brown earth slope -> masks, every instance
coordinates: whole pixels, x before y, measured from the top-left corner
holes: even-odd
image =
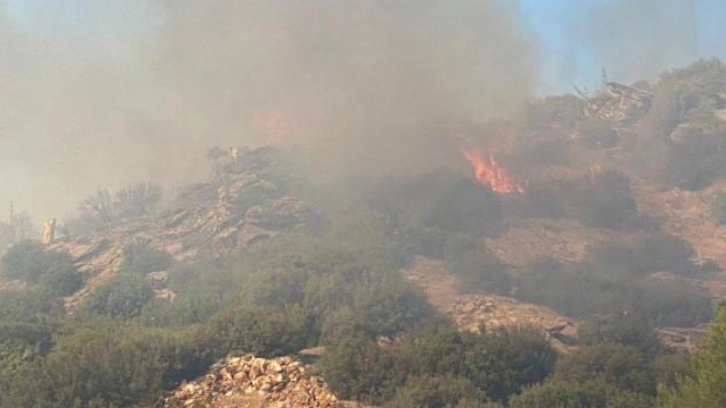
[[[606,241],[613,236],[612,231],[588,227],[574,220],[564,219],[542,219],[523,219],[510,228],[501,236],[495,239],[486,239],[485,244],[502,261],[513,266],[522,266],[532,261],[546,257],[551,257],[562,262],[576,262],[582,260],[585,254],[587,247],[593,243]]]
[[[556,349],[568,352],[577,341],[577,324],[575,320],[558,314],[549,308],[519,301],[508,297],[482,294],[460,295],[457,290],[459,282],[456,276],[448,270],[443,262],[418,256],[411,266],[402,271],[405,276],[419,285],[426,293],[430,303],[441,313],[449,317],[456,328],[463,331],[477,331],[481,328],[492,329],[503,327],[513,327],[530,326],[540,330],[546,335]]]

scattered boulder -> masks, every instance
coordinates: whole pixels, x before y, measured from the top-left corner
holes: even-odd
[[[301,407],[342,408],[350,405],[343,403],[330,391],[321,378],[312,374],[309,367],[289,357],[281,357],[273,359],[264,359],[248,354],[241,356],[228,358],[214,365],[208,374],[194,381],[182,384],[168,396],[163,398],[157,403],[156,407],[204,407],[208,406],[221,407]]]
[[[449,309],[448,313],[458,330],[477,332],[482,328],[489,330],[527,326],[541,330],[547,337],[555,349],[565,352],[571,351],[579,342],[576,322],[572,319],[565,317],[546,307],[518,301],[512,298],[500,296],[476,294],[478,295],[461,295]]]

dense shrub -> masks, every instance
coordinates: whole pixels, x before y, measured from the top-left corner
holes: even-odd
[[[150,405],[165,390],[175,387],[181,380],[194,378],[208,368],[211,361],[191,336],[186,333],[174,333],[131,326],[121,329],[112,323],[95,320],[83,323],[77,327],[68,327],[68,331],[45,360],[25,367],[19,371],[15,381],[8,381],[6,391],[0,397],[0,406],[62,407],[102,407]],[[28,394],[28,386],[32,386],[33,392]]]
[[[681,141],[674,144],[670,150],[670,154],[666,164],[665,183],[670,186],[690,190],[698,190],[710,185],[716,180],[726,175],[726,125],[713,129],[691,128]]]
[[[499,197],[487,187],[475,181],[470,177],[447,171],[438,171],[425,174],[414,179],[393,179],[380,182],[366,193],[366,201],[375,209],[387,215],[398,228],[414,227],[417,231],[420,227],[433,228],[449,233],[467,233],[477,235],[497,235],[501,229],[501,205]]]
[[[119,275],[95,290],[87,300],[83,303],[83,309],[90,312],[106,316],[128,319],[137,316],[145,305],[154,298],[154,292],[144,277],[136,275]]]
[[[295,353],[306,346],[309,338],[308,325],[305,317],[301,310],[297,309],[269,310],[244,307],[240,308],[231,308],[223,311],[213,318],[209,325],[201,329],[210,336],[209,344],[214,344],[215,355],[219,357],[229,354],[236,354],[251,353],[264,357],[272,357]]]
[[[645,275],[655,272],[669,271],[682,275],[691,275],[697,272],[697,268],[693,263],[691,259],[694,254],[692,247],[682,239],[662,232],[658,232],[627,239],[618,239],[592,245],[588,249],[586,256],[587,261],[598,268],[603,270],[607,268],[639,275]]]
[[[413,365],[400,349],[385,349],[366,339],[353,337],[340,342],[326,353],[320,362],[320,369],[327,383],[338,397],[344,399],[354,399],[379,404],[392,398],[398,388],[404,384],[409,374],[413,372]]]
[[[718,313],[714,322],[704,339],[700,342],[698,350],[693,357],[692,369],[693,375],[679,378],[675,387],[665,387],[660,390],[662,406],[667,407],[720,407],[726,405],[726,389],[723,385],[726,381],[726,304],[722,302],[719,306]]]
[[[586,265],[561,263],[551,259],[544,259],[532,263],[516,271],[513,282],[517,289],[516,297],[526,301],[546,305],[564,314],[576,317],[584,318],[594,313],[620,313],[629,309],[637,295],[637,287],[625,278],[617,276],[610,276],[606,273],[599,273],[590,269]]]
[[[392,348],[382,348],[369,341],[354,339],[343,341],[324,357],[321,364],[323,374],[335,392],[344,397],[353,396],[378,403],[392,398],[397,390],[409,379],[424,376],[446,378],[466,379],[475,385],[480,400],[488,399],[503,401],[528,385],[542,381],[548,376],[554,365],[556,355],[542,335],[535,331],[527,329],[497,331],[480,335],[460,333],[447,329],[424,333]],[[421,398],[445,398],[438,391]],[[466,393],[470,399],[474,394]],[[418,391],[410,390],[403,393]]]
[[[32,284],[38,284],[46,289],[48,293],[57,296],[66,296],[76,291],[83,283],[83,277],[76,269],[69,254],[52,251],[48,251],[39,243],[35,241],[21,241],[10,248],[4,256],[1,263],[2,267],[2,274],[5,279],[20,279]]]
[[[479,402],[485,399],[483,395],[470,380],[464,378],[446,377],[425,377],[412,377],[408,379],[403,387],[399,388],[395,396],[390,402],[385,406],[389,408],[409,408],[413,407],[428,408],[444,408],[449,407],[453,408],[458,407],[460,402],[464,403],[468,401],[470,403]]]
[[[663,387],[673,387],[677,386],[678,380],[687,377],[693,377],[693,373],[690,356],[691,355],[679,353],[674,353],[670,354],[665,354],[657,356],[652,362],[652,371],[657,383]]]
[[[656,405],[654,399],[645,395],[619,390],[614,387],[602,383],[590,382],[576,382],[548,381],[529,388],[511,400],[509,406],[513,408],[579,408],[583,407],[594,408],[609,408],[613,407],[624,408],[651,408]]]
[[[52,295],[57,296],[67,296],[76,292],[83,285],[83,276],[71,265],[60,265],[56,264],[49,268],[48,273],[40,277],[38,283]]]
[[[652,317],[658,325],[671,326],[689,326],[710,321],[713,317],[714,307],[711,295],[707,290],[694,286],[692,282],[679,279],[648,279],[640,284],[642,292],[641,304],[643,312]]]
[[[637,229],[652,230],[658,227],[659,223],[656,219],[638,212],[637,204],[628,178],[624,174],[614,171],[605,171],[592,177],[588,175],[569,180],[540,181],[531,183],[520,205],[525,216],[549,217],[556,218],[567,217],[576,219],[591,226],[614,229]]]
[[[558,380],[574,382],[601,382],[615,387],[622,390],[651,395],[655,395],[655,380],[647,356],[636,348],[619,345],[602,345],[585,347],[561,359],[557,363],[553,378]]]
[[[590,345],[607,344],[614,344],[632,347],[652,357],[658,354],[662,349],[655,327],[651,321],[641,314],[633,312],[629,313],[613,314],[608,315],[602,314],[592,316],[579,327],[578,332],[583,342]]]
[[[660,278],[642,279],[610,269],[605,266],[595,266],[583,264],[565,264],[546,258],[515,271],[512,284],[517,287],[516,296],[523,300],[549,306],[565,314],[582,318],[586,318],[594,314],[619,314],[630,313],[641,314],[661,324],[684,325],[694,325],[709,319],[713,310],[711,302],[706,293],[679,279],[664,280]]]

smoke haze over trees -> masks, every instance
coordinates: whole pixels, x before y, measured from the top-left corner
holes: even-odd
[[[354,3],[265,1],[261,2],[211,1],[202,6],[190,1],[146,0],[132,3],[102,4],[92,1],[7,1],[0,4],[0,37],[3,65],[0,92],[4,107],[1,116],[0,203],[13,200],[36,217],[65,216],[79,199],[101,186],[115,189],[134,181],[148,179],[166,184],[201,176],[205,163],[198,151],[211,145],[268,143],[271,134],[285,138],[285,132],[273,131],[264,118],[279,118],[276,129],[295,127],[295,138],[284,143],[305,145],[323,170],[338,172],[353,169],[418,170],[457,159],[450,137],[459,136],[454,125],[510,112],[533,94],[534,84],[543,71],[543,52],[551,53],[548,36],[532,29],[522,13],[533,6],[496,0],[489,1]],[[699,26],[696,18],[708,1],[689,2],[617,2],[592,5],[580,23],[588,30],[577,35],[578,23],[570,24],[572,38],[583,38],[589,53],[595,56],[594,69],[611,68],[613,76],[630,75],[652,77],[661,70],[693,56]],[[581,55],[558,54],[561,60],[581,61]],[[549,11],[536,8],[537,12],[545,22]]]

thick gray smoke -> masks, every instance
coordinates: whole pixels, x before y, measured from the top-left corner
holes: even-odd
[[[204,152],[207,146],[256,143],[279,142],[295,144],[311,153],[322,170],[332,173],[350,170],[411,170],[450,159],[456,148],[449,138],[451,125],[509,112],[529,96],[535,70],[534,45],[516,21],[511,1],[460,1],[406,0],[397,1],[267,0],[102,2],[90,1],[28,2],[36,5],[29,20],[5,17],[0,20],[0,58],[11,63],[3,68],[0,155],[0,199],[31,210],[37,216],[59,215],[99,185],[114,188],[128,182],[148,179],[170,182],[203,177],[205,166]],[[262,124],[270,118],[295,129],[294,133],[274,131]]]

